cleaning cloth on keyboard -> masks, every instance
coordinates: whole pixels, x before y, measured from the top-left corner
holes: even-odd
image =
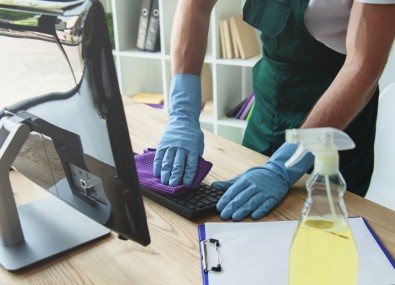
[[[192,185],[182,185],[173,186],[165,185],[161,183],[160,178],[156,178],[153,174],[153,164],[156,150],[151,148],[145,149],[143,154],[136,154],[134,157],[136,165],[139,181],[141,185],[151,190],[165,194],[175,194],[198,187],[203,180],[211,169],[212,163],[205,160],[199,156],[198,159],[198,168]]]

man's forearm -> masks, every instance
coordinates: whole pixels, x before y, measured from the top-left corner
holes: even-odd
[[[211,12],[216,1],[217,0],[180,0],[178,4],[174,20],[171,39],[171,49],[172,71],[173,74],[186,73],[200,75],[206,51],[207,43],[207,39]]]
[[[352,121],[368,102],[373,94],[379,78],[383,70],[393,43],[395,34],[395,5],[364,4],[354,1],[353,7],[347,34],[347,57],[344,65],[330,87],[326,91],[314,107],[302,127],[307,128],[320,127],[324,127],[328,126],[343,129]]]

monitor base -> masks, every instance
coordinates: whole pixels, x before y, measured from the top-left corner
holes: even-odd
[[[49,197],[27,204],[18,207],[18,212],[22,227],[24,238],[24,242],[10,246],[0,245],[0,263],[7,271],[16,271],[37,263],[43,260],[110,234],[110,230],[82,214],[57,198],[50,195]]]

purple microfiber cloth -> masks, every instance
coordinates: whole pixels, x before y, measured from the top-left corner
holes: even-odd
[[[161,183],[160,178],[156,178],[153,174],[153,164],[156,150],[151,148],[145,149],[143,154],[138,154],[134,156],[137,171],[140,184],[145,187],[151,190],[164,194],[176,194],[198,187],[199,185],[210,171],[212,166],[212,163],[205,160],[199,156],[198,159],[198,168],[192,185],[182,185],[173,186],[165,185]]]

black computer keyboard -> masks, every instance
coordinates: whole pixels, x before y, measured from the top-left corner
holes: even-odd
[[[190,190],[188,192],[175,195],[167,195],[163,194],[147,189],[142,186],[141,187],[142,194],[148,198],[156,202],[173,211],[183,217],[190,220],[212,213],[217,213],[216,206],[218,201],[224,193],[225,191],[216,189],[209,185],[202,183],[198,188]]]

